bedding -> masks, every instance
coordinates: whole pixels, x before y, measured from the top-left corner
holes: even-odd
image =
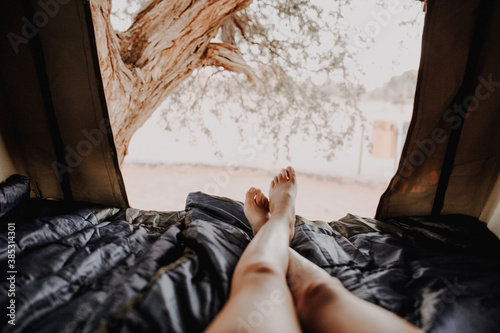
[[[201,332],[217,314],[228,298],[233,270],[239,258],[253,235],[239,202],[198,192],[188,194],[185,211],[163,212],[97,207],[78,202],[28,199],[29,183],[26,177],[17,176],[0,185],[0,259],[2,266],[0,296],[0,307],[7,310],[7,321],[1,332]],[[463,215],[432,217],[409,217],[380,221],[349,214],[338,221],[313,221],[297,216],[294,236],[290,244],[296,251],[342,281],[345,287],[359,297],[388,309],[429,332],[497,332],[500,315],[500,241],[479,221]],[[14,267],[7,266],[12,257],[14,247]]]

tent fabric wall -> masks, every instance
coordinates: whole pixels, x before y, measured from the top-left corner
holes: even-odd
[[[499,175],[496,182],[491,194],[483,210],[479,219],[487,222],[488,228],[500,238],[500,175]]]
[[[17,172],[15,165],[9,153],[9,146],[5,143],[6,138],[12,137],[14,135],[9,134],[10,127],[5,125],[10,123],[5,117],[7,114],[3,112],[0,112],[0,180],[2,181],[6,179]],[[2,87],[0,90],[0,105],[4,105],[3,96],[4,89]],[[25,173],[24,171],[20,173]]]
[[[5,149],[0,149],[11,160],[10,167],[2,167],[0,175],[3,181],[12,171],[28,176],[32,181],[32,196],[42,198],[71,199],[118,207],[127,207],[128,203],[120,170],[108,117],[96,52],[89,3],[83,0],[70,1],[60,0],[50,2],[6,0],[2,4],[0,23],[3,38],[0,43],[3,64],[0,69],[1,97],[1,134]]]
[[[456,214],[463,214],[479,218],[491,193],[498,176],[500,167],[500,61],[500,20],[500,2],[485,0],[458,1],[452,0],[428,1],[428,10],[424,29],[421,60],[414,106],[414,112],[398,169],[388,188],[381,198],[376,217],[380,219],[393,217]]]

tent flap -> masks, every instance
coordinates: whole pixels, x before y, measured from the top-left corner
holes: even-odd
[[[11,162],[11,167],[2,169],[1,178],[5,180],[13,171],[28,176],[32,181],[32,196],[44,198],[72,199],[119,207],[128,207],[126,195],[111,131],[98,62],[89,5],[87,1],[56,1],[52,7],[40,1],[19,1],[9,0],[4,3],[1,20],[2,35],[7,36],[0,43],[1,53],[7,66],[1,67],[2,101],[2,136],[5,149],[1,149]]]
[[[422,54],[414,106],[414,113],[397,172],[380,201],[376,218],[456,214],[463,214],[479,218],[491,194],[499,174],[500,166],[500,94],[500,41],[498,37],[500,33],[500,2],[483,0],[465,1],[429,1],[423,37]]]

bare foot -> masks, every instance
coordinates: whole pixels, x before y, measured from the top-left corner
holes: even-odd
[[[269,220],[270,216],[269,205],[269,201],[266,196],[262,193],[260,189],[256,189],[252,187],[247,192],[245,200],[244,208],[244,212],[246,217],[250,223],[253,231],[254,237],[259,229]]]
[[[288,167],[282,170],[271,182],[269,192],[269,209],[272,216],[280,216],[286,219],[290,224],[290,240],[293,236],[295,220],[295,200],[297,193],[297,185],[295,172],[292,167]]]

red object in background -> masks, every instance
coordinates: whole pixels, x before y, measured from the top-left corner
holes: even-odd
[[[397,138],[397,126],[396,122],[387,121],[383,120],[376,120],[373,124],[372,139],[372,143],[371,156],[379,158],[394,158],[395,147]]]

